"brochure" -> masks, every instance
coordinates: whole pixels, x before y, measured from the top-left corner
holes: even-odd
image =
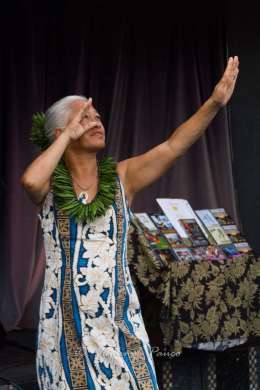
[[[135,213],[134,215],[143,226],[150,231],[156,231],[157,229],[156,227],[150,218],[147,213]]]
[[[214,217],[212,213],[208,210],[196,210],[196,213],[207,229],[212,237],[214,238],[215,242],[219,245],[223,245],[232,243],[232,242]]]
[[[233,219],[231,218],[225,210],[224,208],[219,208],[215,209],[210,209],[211,212],[215,218],[219,223],[219,224],[223,226],[224,225],[233,225],[234,223]]]
[[[184,219],[195,219],[197,223],[200,227],[206,239],[208,239],[209,235],[207,231],[203,225],[200,220],[194,212],[187,200],[181,199],[156,198],[156,200],[165,214],[166,215],[181,238],[189,239],[188,234],[183,226],[180,221]]]

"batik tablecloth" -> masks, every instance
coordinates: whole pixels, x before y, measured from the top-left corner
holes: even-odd
[[[208,261],[204,260],[188,261],[177,261],[172,258],[159,256],[150,249],[142,230],[133,219],[129,235],[128,256],[132,277],[148,289],[158,299],[159,323],[163,336],[164,343],[172,352],[181,352],[183,348],[187,348],[210,344],[218,346],[232,344],[232,340],[244,342],[250,337],[260,336],[260,259],[252,254],[247,254],[231,259],[220,261]],[[150,318],[145,318],[148,323]]]

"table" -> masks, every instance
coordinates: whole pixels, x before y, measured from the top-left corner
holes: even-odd
[[[156,299],[159,323],[163,338],[163,344],[170,352],[181,353],[183,348],[190,348],[212,350],[223,350],[231,346],[245,342],[249,337],[260,337],[260,259],[254,255],[242,255],[233,259],[228,259],[221,261],[208,261],[204,260],[188,261],[177,261],[171,258],[160,258],[150,249],[142,230],[135,219],[133,218],[129,234],[128,251],[128,258],[131,274],[138,291],[138,283],[145,287]],[[147,324],[151,320],[144,310],[144,319]],[[142,307],[142,297],[140,296],[141,305]]]

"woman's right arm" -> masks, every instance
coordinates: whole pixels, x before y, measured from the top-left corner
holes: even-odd
[[[88,128],[83,128],[80,123],[84,112],[85,112],[92,103],[91,97],[77,112],[69,123],[52,144],[33,161],[26,169],[21,178],[21,184],[25,189],[31,199],[35,204],[40,206],[43,202],[50,188],[50,182],[51,176],[68,146],[72,141],[77,139],[92,127],[98,124],[95,121],[89,124]]]
[[[23,174],[21,178],[21,183],[24,188],[33,202],[37,205],[41,205],[50,188],[50,179],[52,174],[70,142],[69,132],[64,131],[56,140],[29,165]]]

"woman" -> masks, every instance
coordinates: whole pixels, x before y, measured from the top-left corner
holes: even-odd
[[[97,153],[105,147],[105,131],[99,115],[90,100],[80,96],[71,96],[60,100],[47,110],[44,120],[44,128],[36,129],[42,132],[40,139],[44,139],[44,151],[27,169],[20,180],[34,203],[40,206],[39,214],[43,231],[46,255],[46,271],[41,300],[37,355],[37,375],[40,389],[158,389],[151,349],[142,318],[139,302],[130,275],[126,257],[127,234],[129,223],[129,207],[136,193],[156,180],[201,136],[217,113],[229,100],[233,92],[238,72],[238,57],[231,57],[223,76],[210,97],[194,115],[173,132],[169,139],[142,155],[125,160],[116,164],[109,158],[97,163]]]

